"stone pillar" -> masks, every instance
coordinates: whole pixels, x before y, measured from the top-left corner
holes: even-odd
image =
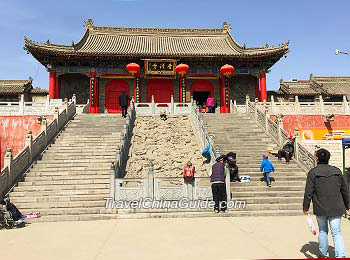
[[[76,94],[73,94],[72,101],[74,104],[75,106],[76,104]]]
[[[246,95],[246,114],[249,114],[249,105],[250,99],[249,95]]]
[[[47,144],[48,146],[47,133],[47,120],[45,116],[43,116],[41,122],[41,132],[44,132],[44,136],[45,134],[44,138],[45,142],[44,142],[46,147]]]
[[[266,82],[266,75],[265,73],[261,73],[260,76],[260,90],[261,100],[259,101],[265,102],[267,101],[267,97]]]
[[[294,156],[297,161],[299,161],[299,148],[298,144],[300,143],[300,136],[299,131],[295,131],[295,142],[294,140],[295,149],[294,147],[295,154]]]
[[[301,110],[298,97],[297,94],[294,98],[295,103],[293,104],[295,104],[295,108],[294,113],[298,113],[297,114],[301,112]]]
[[[283,114],[279,114],[275,117],[277,117],[277,122],[278,128],[277,126],[278,136],[278,143],[281,145],[283,145],[282,137],[283,121]]]
[[[9,189],[11,187],[12,183],[12,178],[13,180],[12,174],[12,170],[13,160],[12,149],[10,148],[8,148],[4,156],[4,168],[8,167],[9,173],[9,177],[7,179],[7,189]]]
[[[148,196],[149,198],[153,198],[155,197],[154,190],[154,176],[153,165],[151,161],[149,162],[149,166],[148,183]]]
[[[170,110],[170,114],[173,115],[174,113],[174,99],[172,94],[171,96],[171,101]]]
[[[109,195],[114,201],[115,199],[115,181],[116,175],[115,170],[115,166],[114,162],[112,162],[110,170],[110,184]]]
[[[52,71],[51,71],[49,75],[49,95],[51,99],[55,99],[56,83],[56,72]]]
[[[66,112],[66,122],[70,121],[69,120],[68,109],[68,101],[66,97],[64,100],[64,108]]]
[[[21,94],[20,98],[19,107],[19,113],[20,115],[24,115],[25,113],[25,105],[24,98],[24,94]]]
[[[229,201],[233,198],[231,198],[230,179],[230,174],[228,169],[225,165],[225,183],[226,187],[227,201]]]
[[[259,81],[259,77],[258,75],[256,79],[255,90],[255,98],[258,98],[258,100],[261,100],[260,92]]]
[[[30,131],[28,131],[26,135],[25,143],[25,147],[28,146],[29,148],[29,165],[32,161],[32,147],[33,139],[32,132]]]
[[[50,112],[50,97],[48,94],[47,97],[45,106],[45,110],[47,114],[50,114],[51,110]]]
[[[155,114],[155,106],[154,97],[152,94],[151,101],[151,114]]]
[[[265,133],[268,134],[269,130],[268,123],[269,115],[270,117],[269,111],[267,105],[265,108]]]
[[[255,99],[254,108],[254,116],[255,122],[259,121],[257,120],[258,116],[258,99]]]
[[[319,95],[319,102],[320,110],[320,114],[323,114],[321,115],[325,114],[325,110],[324,103],[322,96],[323,95]]]
[[[349,107],[347,99],[345,95],[343,95],[343,103],[344,113],[347,114],[349,113]]]

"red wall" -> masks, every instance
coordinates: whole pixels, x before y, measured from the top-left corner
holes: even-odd
[[[15,156],[23,149],[25,142],[25,138],[27,131],[32,131],[34,138],[40,133],[40,125],[36,121],[38,116],[1,116],[0,119],[0,169],[2,169],[3,163],[4,154],[8,148],[12,148],[13,156]],[[47,116],[48,123],[52,122],[53,116]]]
[[[335,115],[334,120],[329,123],[325,123],[323,115],[284,115],[283,120],[283,127],[288,133],[296,128],[301,129],[310,129],[319,130],[326,129],[337,130],[350,129],[350,115]],[[274,120],[276,116],[271,116],[271,119]]]

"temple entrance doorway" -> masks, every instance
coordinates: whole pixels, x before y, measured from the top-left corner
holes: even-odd
[[[151,102],[152,96],[153,94],[154,98],[154,102],[157,103],[170,103],[171,101],[171,95],[173,95],[173,85],[170,79],[150,79],[147,84],[147,102]]]
[[[210,81],[201,79],[194,81],[191,85],[191,96],[193,96],[193,98],[197,103],[197,104],[205,107],[206,101],[209,95],[212,95],[210,96],[214,97],[214,88]]]
[[[130,91],[128,83],[126,81],[119,79],[113,79],[106,84],[105,93],[105,106],[108,113],[121,113],[121,108],[119,104],[119,97],[124,90],[129,97],[130,95]]]

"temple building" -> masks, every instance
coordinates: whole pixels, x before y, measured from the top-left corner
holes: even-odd
[[[247,94],[253,99],[258,98],[262,100],[267,100],[266,79],[266,74],[275,63],[289,51],[288,43],[271,47],[267,44],[259,48],[248,48],[244,45],[239,45],[230,34],[230,25],[224,21],[222,29],[175,29],[95,27],[92,20],[89,19],[85,23],[85,33],[79,42],[68,45],[53,44],[48,41],[44,43],[38,43],[25,38],[25,49],[35,57],[49,72],[49,92],[51,98],[69,98],[76,93],[78,103],[85,103],[90,99],[90,113],[117,113],[121,111],[118,102],[118,97],[123,90],[138,103],[151,102],[153,95],[155,103],[169,103],[172,95],[175,102],[189,102],[192,96],[199,104],[204,103],[209,95],[213,96],[220,107],[221,112],[229,112],[229,100],[233,99],[240,103],[244,103]],[[227,64],[235,69],[233,73],[228,72],[222,73],[221,68]],[[177,67],[181,64],[184,69],[177,73]],[[135,70],[127,68],[128,64],[135,65]]]
[[[36,88],[32,87],[32,79],[30,76],[29,79],[23,80],[0,80],[0,102],[19,102],[23,94],[23,101],[27,102],[44,103],[46,102],[47,96],[50,93],[46,89]]]
[[[274,94],[279,101],[295,101],[297,95],[299,101],[311,102],[318,101],[320,94],[325,102],[339,102],[343,101],[343,96],[347,96],[347,100],[350,100],[350,77],[341,77],[319,76],[315,76],[311,74],[309,80],[298,80],[296,79],[288,82],[281,79],[280,83],[280,87],[278,91]]]

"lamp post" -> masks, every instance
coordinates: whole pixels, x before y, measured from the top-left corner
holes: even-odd
[[[129,63],[126,67],[126,71],[130,73],[130,74],[134,76],[134,102],[137,103],[139,102],[140,91],[139,90],[139,79],[140,65],[139,65],[135,63]]]

